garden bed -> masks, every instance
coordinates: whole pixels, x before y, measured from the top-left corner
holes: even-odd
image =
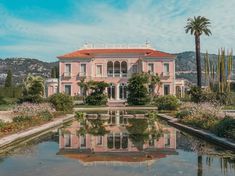
[[[217,136],[213,133],[209,131],[203,129],[192,127],[188,125],[183,124],[178,121],[178,119],[165,114],[159,114],[157,115],[167,121],[170,125],[175,127],[179,129],[187,132],[192,135],[197,136],[204,139],[205,141],[205,139],[213,143],[226,148],[230,149],[235,150],[235,145],[234,141],[229,140],[229,139]]]

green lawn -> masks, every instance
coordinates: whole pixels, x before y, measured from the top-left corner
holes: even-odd
[[[222,109],[227,110],[235,110],[235,105],[227,105],[229,106],[224,106],[224,108]]]
[[[108,107],[105,105],[88,105],[84,104],[81,104],[73,106],[76,108],[95,108],[104,107]]]
[[[4,105],[0,105],[0,111],[6,111],[11,109],[11,107],[12,109],[14,105],[10,105],[2,104]]]

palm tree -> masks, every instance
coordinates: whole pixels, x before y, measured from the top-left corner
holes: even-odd
[[[208,36],[211,35],[211,32],[209,28],[211,23],[210,24],[210,20],[204,17],[200,16],[192,18],[188,18],[187,23],[187,24],[185,27],[185,31],[186,33],[190,32],[190,34],[195,36],[195,40],[196,56],[197,74],[197,86],[201,88],[201,68],[200,51],[200,37],[203,33]]]
[[[24,84],[25,92],[24,92],[26,95],[31,93],[36,94],[40,94],[38,95],[43,96],[44,92],[44,79],[40,76],[33,76],[32,74],[28,74],[24,81]]]

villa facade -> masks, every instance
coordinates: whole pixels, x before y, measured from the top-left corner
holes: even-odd
[[[128,79],[135,73],[144,72],[148,72],[160,75],[162,84],[159,88],[155,86],[154,91],[160,95],[175,94],[175,56],[164,52],[158,51],[152,48],[147,44],[140,46],[107,46],[96,47],[92,45],[84,45],[84,47],[76,51],[58,57],[59,61],[59,92],[63,92],[73,96],[80,96],[84,95],[84,91],[78,84],[81,80],[85,79],[85,81],[93,80],[96,81],[103,81],[109,83],[109,86],[106,91],[110,100],[126,100],[127,96],[127,87]]]

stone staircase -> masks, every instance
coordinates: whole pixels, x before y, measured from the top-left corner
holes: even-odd
[[[109,100],[107,104],[109,107],[125,107],[126,105],[126,101],[124,100]]]

